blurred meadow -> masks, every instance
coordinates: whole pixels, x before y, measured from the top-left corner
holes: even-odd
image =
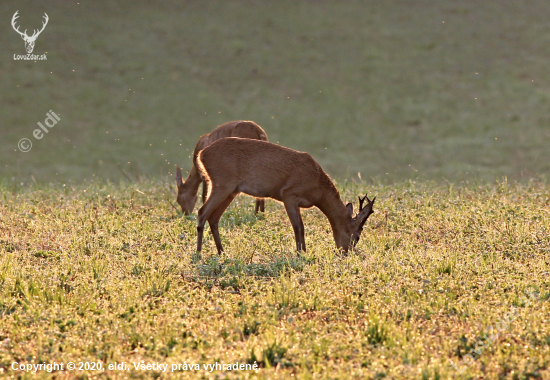
[[[171,176],[175,164],[190,169],[189,155],[199,137],[225,121],[244,119],[260,123],[273,142],[312,154],[335,179],[376,177],[386,182],[411,178],[445,179],[454,182],[473,177],[488,181],[505,176],[512,180],[549,173],[550,165],[548,146],[550,139],[550,83],[547,66],[550,49],[550,3],[544,1],[514,2],[438,1],[345,2],[327,1],[161,1],[7,1],[0,2],[2,59],[0,65],[0,176],[5,183],[79,182],[84,179],[99,178],[113,180]],[[24,43],[8,22],[17,9],[21,30],[39,28],[45,11],[51,20],[37,40],[33,54],[47,54],[47,61],[14,61],[12,55],[25,53]],[[62,119],[42,140],[34,140],[32,132],[51,109]],[[26,154],[17,149],[20,138],[29,138],[34,146]]]

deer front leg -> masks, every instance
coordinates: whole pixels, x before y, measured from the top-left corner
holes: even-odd
[[[295,234],[296,246],[298,252],[302,251],[306,252],[304,227],[299,208],[296,204],[288,202],[284,202],[285,210],[286,210],[292,225]]]
[[[306,252],[305,235],[305,231],[303,222],[299,210],[298,212],[300,225],[301,241],[303,252]]]

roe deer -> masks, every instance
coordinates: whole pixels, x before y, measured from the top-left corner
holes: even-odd
[[[198,154],[196,164],[201,176],[206,181],[208,194],[206,201],[198,213],[198,231],[197,252],[201,252],[204,226],[208,222],[219,254],[223,249],[219,235],[218,224],[221,216],[236,196],[241,192],[257,197],[272,198],[283,203],[294,230],[297,251],[306,251],[304,228],[300,213],[300,208],[318,207],[327,217],[331,225],[336,246],[345,252],[357,243],[367,218],[373,213],[373,205],[376,198],[370,199],[366,196],[360,199],[358,214],[354,218],[352,203],[344,205],[334,184],[318,163],[308,153],[300,152],[267,142],[255,140],[235,138],[223,138],[213,143]],[[369,202],[363,207],[365,199]]]
[[[261,127],[252,121],[232,121],[220,125],[208,134],[202,135],[197,143],[193,153],[193,164],[185,181],[183,183],[181,170],[177,166],[175,178],[177,186],[177,201],[181,207],[183,213],[187,215],[191,213],[195,206],[197,199],[198,188],[201,182],[203,182],[203,204],[206,199],[206,186],[201,179],[196,167],[195,163],[197,155],[200,151],[220,138],[229,137],[237,137],[267,141],[268,139],[267,135]],[[262,199],[256,199],[255,214],[259,211],[264,212],[266,202]]]

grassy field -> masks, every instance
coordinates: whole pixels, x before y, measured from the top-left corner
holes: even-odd
[[[363,178],[375,177],[387,183],[417,178],[458,180],[473,176],[491,181],[505,175],[512,180],[548,173],[550,133],[548,58],[550,51],[549,1],[533,0],[527,5],[508,0],[497,2],[455,1],[395,1],[375,2],[353,1],[161,1],[54,1],[4,0],[0,4],[5,30],[0,36],[4,56],[0,61],[0,177],[16,183],[51,182],[72,183],[91,178],[162,177],[174,172],[174,164],[190,169],[189,153],[200,136],[223,122],[239,119],[254,120],[265,128],[273,142],[311,153],[333,177],[343,180],[361,173]],[[18,9],[22,29],[40,27],[44,11],[50,16],[49,24],[37,40],[34,54],[48,53],[48,61],[30,62],[14,61],[12,55],[25,53],[23,42],[7,23]],[[16,150],[19,139],[32,137],[32,132],[50,109],[60,115],[62,120],[27,153]]]
[[[173,1],[65,1],[3,0],[0,4],[2,58],[0,62],[0,356],[0,377],[27,379],[149,378],[450,379],[550,379],[549,185],[550,157],[550,84],[547,65],[550,54],[550,2],[405,1]],[[202,258],[195,255],[196,216],[182,217],[173,207],[175,165],[190,169],[190,155],[200,135],[229,120],[252,120],[263,126],[272,142],[310,153],[338,183],[344,200],[354,201],[359,194],[379,195],[375,213],[369,220],[357,250],[344,257],[335,250],[327,219],[316,209],[304,212],[308,253],[296,256],[292,229],[282,206],[270,200],[265,216],[253,216],[253,199],[240,196],[225,214],[220,227],[226,254],[218,257],[208,230]],[[39,28],[45,11],[50,21],[36,42],[34,54],[47,54],[47,61],[16,61],[12,55],[25,53],[23,41],[8,23],[18,9],[21,30]],[[11,369],[13,364],[100,362],[105,369],[29,373]],[[51,109],[62,118],[40,141],[33,137],[33,131]],[[259,365],[257,370],[204,369],[203,365],[230,364]],[[168,365],[168,371],[132,369],[142,363]],[[23,153],[17,146],[22,137],[32,140],[32,150]]]
[[[458,186],[409,181],[391,185],[344,182],[339,185],[343,199],[352,201],[364,191],[378,195],[376,212],[369,220],[356,251],[344,256],[335,251],[327,220],[315,209],[303,212],[308,252],[298,257],[294,251],[293,233],[282,205],[268,201],[266,216],[253,217],[253,198],[240,196],[221,219],[221,234],[227,253],[218,257],[208,230],[203,258],[193,257],[196,236],[194,216],[182,218],[169,203],[174,197],[163,184],[145,181],[117,187],[99,182],[81,187],[62,186],[34,187],[17,192],[0,188],[0,378],[9,375],[24,379],[36,376],[11,369],[12,363],[101,362],[104,369],[115,362],[128,364],[129,370],[40,372],[38,378],[159,378],[436,379],[548,379],[550,375],[550,296],[549,261],[550,187],[539,180],[523,184],[500,182],[493,185],[470,183]],[[202,366],[217,363],[258,363],[258,371],[207,371]],[[132,369],[140,362],[168,364],[168,372]],[[200,365],[200,370],[183,370],[182,364]],[[182,370],[171,373],[172,364]]]

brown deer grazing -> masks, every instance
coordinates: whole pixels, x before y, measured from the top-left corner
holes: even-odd
[[[226,137],[237,137],[267,141],[268,139],[267,135],[261,127],[252,121],[233,121],[222,124],[209,133],[201,136],[193,152],[193,164],[186,180],[183,183],[181,170],[177,166],[175,178],[177,186],[177,201],[181,207],[183,213],[186,215],[190,214],[194,209],[197,199],[198,188],[202,181],[195,165],[196,158],[199,152],[217,140]],[[259,211],[264,212],[266,202],[262,199],[256,199],[255,213]],[[206,186],[203,181],[203,203],[206,198]]]
[[[318,163],[308,153],[300,152],[267,142],[240,138],[222,138],[198,153],[196,164],[201,176],[207,184],[207,200],[198,212],[198,231],[197,252],[201,252],[204,226],[208,222],[219,254],[223,249],[219,235],[218,224],[221,216],[236,196],[241,192],[257,197],[272,198],[283,203],[294,230],[297,251],[306,250],[303,224],[300,213],[300,208],[318,207],[327,217],[331,225],[337,248],[347,252],[350,246],[356,246],[366,220],[373,212],[372,207],[376,199],[359,198],[359,213],[354,218],[352,203],[344,205],[334,184]],[[363,203],[365,199],[369,202],[363,208]]]

